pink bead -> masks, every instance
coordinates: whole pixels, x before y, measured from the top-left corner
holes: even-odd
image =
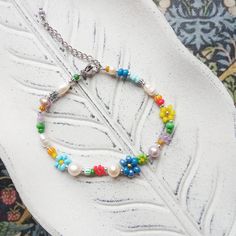
[[[37,121],[40,122],[44,122],[44,115],[40,112],[38,112],[38,114]]]
[[[163,100],[165,99],[160,99],[156,101],[157,105],[159,106],[163,105],[165,101]]]

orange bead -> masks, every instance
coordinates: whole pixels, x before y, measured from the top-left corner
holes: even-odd
[[[49,147],[47,150],[48,154],[54,159],[56,158],[57,154],[57,152],[55,148],[53,147]]]
[[[166,144],[165,143],[165,141],[161,139],[158,139],[157,142],[157,144],[162,145]]]
[[[42,105],[39,107],[39,110],[43,112],[44,111],[46,110],[46,107]]]
[[[162,96],[160,95],[156,95],[154,98],[155,101],[162,99]]]

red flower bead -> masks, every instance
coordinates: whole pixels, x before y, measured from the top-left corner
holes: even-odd
[[[160,106],[164,104],[165,100],[163,99],[159,99],[157,100],[156,101],[157,105]]]
[[[101,165],[97,165],[99,166],[94,166],[94,171],[97,176],[101,176],[106,175],[106,173],[105,168]]]

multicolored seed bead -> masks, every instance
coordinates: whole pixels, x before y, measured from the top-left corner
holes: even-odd
[[[129,80],[134,83],[137,84],[139,84],[140,80],[139,76],[131,74],[129,76]]]
[[[121,68],[117,70],[117,75],[118,77],[122,77],[123,75],[123,70],[124,72],[123,68]]]
[[[84,174],[87,176],[91,176],[94,175],[95,172],[94,171],[92,168],[87,168],[84,170]]]
[[[155,101],[158,106],[160,106],[164,105],[165,101],[162,97],[161,95],[156,95],[154,98]]]
[[[53,158],[55,159],[57,156],[57,152],[55,148],[53,147],[49,147],[47,150],[48,154]]]
[[[116,75],[117,72],[115,68],[114,67],[106,66],[105,69],[105,71],[109,74],[113,76]]]
[[[39,122],[39,124],[38,122],[36,126],[38,130],[38,131],[40,134],[44,133],[45,129],[45,123],[43,122]]]
[[[80,75],[76,74],[75,73],[72,77],[72,81],[78,82],[80,79]]]

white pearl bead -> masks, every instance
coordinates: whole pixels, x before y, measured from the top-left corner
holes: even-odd
[[[49,103],[47,98],[40,98],[40,103],[44,106],[48,106]]]
[[[148,151],[149,156],[153,158],[155,158],[159,157],[160,153],[160,149],[158,145],[154,145],[150,147]]]
[[[40,134],[40,139],[42,143],[43,147],[45,147],[45,148],[50,146],[49,140],[48,140],[44,134]]]
[[[121,170],[119,166],[117,165],[112,165],[108,168],[108,172],[109,176],[113,177],[114,178],[118,176],[119,176]]]
[[[111,75],[116,75],[116,69],[114,67],[110,67],[109,70],[108,74],[109,73]]]
[[[59,87],[57,93],[58,91],[59,96],[63,96],[70,88],[70,84],[68,83],[66,84],[64,84]]]
[[[77,164],[72,162],[72,163],[69,164],[68,169],[68,173],[72,176],[77,176],[81,173],[82,169],[82,167],[81,166]]]
[[[147,84],[145,84],[144,87],[145,92],[149,95],[152,96],[154,96],[156,93],[155,87],[154,89],[151,85]]]

